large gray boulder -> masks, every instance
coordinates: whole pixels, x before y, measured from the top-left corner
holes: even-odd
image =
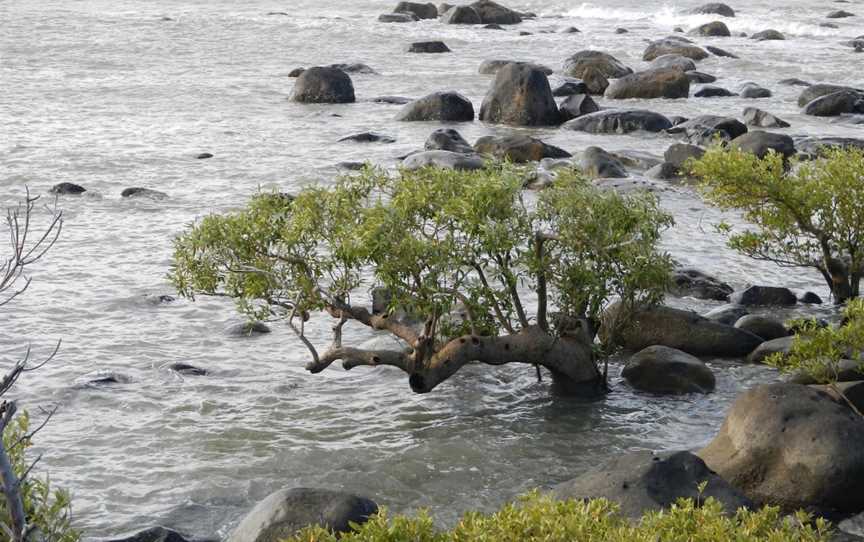
[[[426,167],[435,167],[444,169],[463,170],[477,170],[482,169],[485,165],[484,160],[479,155],[473,154],[466,154],[442,150],[432,150],[412,154],[405,158],[402,163],[402,167],[408,170],[414,170]]]
[[[434,121],[459,122],[472,121],[474,117],[474,110],[470,100],[458,93],[449,91],[445,92],[436,92],[413,101],[405,105],[396,116],[396,120],[403,121]]]
[[[576,53],[565,60],[563,67],[565,75],[578,78],[583,80],[586,70],[591,69],[595,70],[607,78],[619,78],[634,72],[616,58],[608,53],[592,50],[584,50]]]
[[[490,0],[479,0],[469,5],[478,13],[481,20],[481,24],[490,24],[505,25],[521,23],[522,19],[521,15],[515,11]]]
[[[319,525],[337,533],[350,532],[350,522],[362,524],[379,511],[376,503],[368,499],[340,491],[306,488],[292,488],[278,491],[270,495],[258,504],[246,515],[228,538],[226,542],[279,542],[291,536],[299,530],[308,526]]]
[[[305,70],[298,76],[291,97],[292,101],[302,103],[355,103],[355,96],[353,84],[348,74],[339,69],[327,67],[313,67]]]
[[[599,469],[593,469],[578,478],[559,484],[553,488],[553,494],[560,499],[581,499],[604,498],[619,504],[621,513],[628,518],[637,519],[647,512],[663,510],[671,506],[680,498],[689,498],[700,504],[706,497],[712,497],[722,503],[726,512],[731,514],[740,508],[752,508],[754,504],[707,467],[699,457],[687,451],[657,454],[644,451],[617,456]],[[699,485],[706,483],[704,494],[699,494]]]
[[[710,468],[759,505],[775,505],[788,513],[802,508],[820,515],[831,515],[835,513],[855,513],[864,509],[864,419],[817,390],[797,384],[770,384],[756,387],[740,395],[730,409],[719,433],[710,444],[698,453]]]
[[[520,64],[508,64],[499,70],[481,106],[479,119],[486,122],[525,126],[551,126],[561,124],[560,114],[546,75],[541,71],[528,65]]]
[[[681,69],[673,68],[656,68],[628,75],[610,82],[609,86],[606,90],[604,96],[609,99],[628,99],[639,98],[643,99],[664,98],[674,99],[679,98],[685,98],[689,97],[690,80]]]
[[[788,158],[796,154],[795,144],[793,140],[790,136],[783,134],[779,134],[755,130],[737,137],[730,142],[730,146],[755,155],[761,159],[765,157],[770,152],[774,152]]]
[[[414,15],[419,19],[434,19],[438,17],[438,11],[436,6],[431,3],[423,3],[404,1],[400,1],[394,9],[394,13],[409,13]]]
[[[566,129],[597,134],[624,134],[638,131],[655,132],[660,132],[672,127],[671,121],[661,114],[645,110],[602,110],[566,122],[562,127]]]
[[[624,178],[629,176],[623,164],[615,157],[600,147],[592,146],[583,151],[580,162],[580,169],[589,179],[602,178]]]
[[[853,91],[844,90],[819,97],[808,103],[804,108],[804,113],[807,115],[821,117],[832,117],[847,114],[864,113],[864,95]]]
[[[555,146],[546,143],[536,138],[521,134],[514,134],[505,136],[484,136],[475,141],[474,150],[479,154],[492,157],[499,160],[505,160],[517,163],[536,162],[546,158],[569,158],[571,154]]]
[[[615,342],[629,351],[639,351],[649,346],[660,345],[680,350],[696,356],[742,357],[747,355],[763,342],[761,338],[749,332],[710,320],[692,312],[665,306],[655,306],[638,310],[623,322],[619,321],[620,304],[614,304],[605,311],[601,328],[601,336],[609,338],[610,330],[617,330]]]
[[[674,54],[686,57],[696,61],[702,60],[711,56],[705,50],[687,41],[676,39],[665,38],[650,43],[643,54],[643,60],[647,61],[651,61],[663,55]]]
[[[714,375],[709,367],[698,358],[677,349],[656,345],[646,348],[633,355],[627,362],[622,372],[622,377],[634,388],[643,391],[662,394],[708,393],[714,389],[716,383]]]

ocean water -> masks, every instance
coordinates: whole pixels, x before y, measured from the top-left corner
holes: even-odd
[[[50,204],[49,187],[64,180],[86,186],[86,195],[58,199],[66,221],[58,244],[33,271],[30,291],[0,312],[0,359],[9,364],[31,343],[36,354],[48,354],[57,338],[64,340],[58,358],[39,372],[27,375],[15,391],[37,418],[41,407],[58,404],[59,412],[38,438],[43,473],[74,492],[75,523],[94,539],[162,523],[197,535],[224,535],[253,504],[276,489],[297,486],[341,488],[366,495],[399,512],[425,507],[445,523],[468,509],[490,509],[531,488],[547,486],[583,473],[618,451],[694,449],[711,439],[736,393],[776,377],[772,371],[727,360],[710,360],[718,379],[718,390],[709,396],[653,397],[633,392],[615,379],[615,391],[603,400],[588,403],[555,397],[524,368],[468,367],[428,396],[412,395],[403,374],[386,368],[306,374],[306,351],[282,325],[263,337],[232,337],[225,330],[239,320],[228,301],[207,299],[158,303],[154,296],[174,293],[166,280],[174,236],[203,215],[239,208],[257,190],[295,191],[307,184],[333,182],[337,162],[369,160],[394,167],[397,157],[418,148],[439,124],[394,122],[397,107],[368,101],[379,94],[418,97],[437,90],[458,90],[479,106],[492,78],[476,73],[481,60],[496,58],[534,61],[558,70],[566,57],[582,49],[603,49],[637,70],[647,41],[715,19],[682,14],[699,2],[652,3],[617,0],[593,4],[558,0],[513,2],[511,7],[537,12],[538,18],[501,32],[438,23],[378,24],[377,15],[391,10],[396,1],[3,0],[0,9],[0,204],[13,206],[27,187]],[[759,0],[734,4],[739,16],[726,21],[734,33],[774,28],[788,35],[785,42],[757,42],[739,37],[698,39],[737,53],[741,59],[710,57],[698,69],[719,76],[718,84],[733,90],[750,80],[772,89],[771,99],[653,100],[626,104],[688,117],[708,113],[738,116],[746,105],[764,108],[793,124],[787,134],[864,137],[862,126],[802,116],[795,102],[801,88],[776,85],[783,77],[862,86],[864,58],[841,43],[864,33],[863,4]],[[678,222],[663,244],[678,260],[715,274],[737,287],[750,283],[781,285],[828,295],[816,274],[748,261],[728,250],[711,226],[726,215],[704,206],[690,187],[672,186],[660,196]],[[293,67],[364,61],[378,75],[352,75],[359,102],[349,105],[302,105],[289,102]],[[576,153],[589,145],[660,155],[674,140],[664,136],[598,136],[554,129],[517,129],[474,122],[455,126],[470,142],[482,135],[522,131]],[[454,52],[443,56],[406,54],[409,42],[442,38]],[[394,145],[337,143],[338,138],[370,129],[396,137]],[[167,192],[161,201],[120,199],[120,191],[135,185]],[[208,369],[207,377],[181,377],[166,368],[179,361]],[[820,27],[828,11],[843,8],[860,16],[836,21],[838,29]],[[109,372],[129,381],[101,387],[86,383]],[[704,311],[717,303],[672,298],[672,304]],[[358,342],[383,339],[354,327],[348,337]],[[313,328],[313,337],[325,341],[326,321]],[[195,160],[201,151],[215,154],[210,160]],[[571,25],[582,33],[559,33]],[[830,306],[812,311],[830,316]],[[37,224],[48,216],[40,207]]]

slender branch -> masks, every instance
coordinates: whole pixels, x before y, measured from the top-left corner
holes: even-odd
[[[509,266],[505,260],[500,254],[496,254],[495,258],[499,266],[515,309],[520,323],[523,329],[529,327],[529,322],[521,302],[518,292],[515,278],[510,271]]]
[[[537,286],[536,290],[538,298],[537,313],[537,323],[543,331],[548,332],[547,307],[548,300],[546,276],[545,270],[544,239],[540,234],[536,234],[534,242],[535,247],[535,257],[537,261]],[[539,376],[539,368],[538,370],[538,378]]]
[[[484,289],[498,320],[508,333],[513,333],[515,332],[509,319],[505,317],[498,300],[491,288],[481,267],[478,263],[474,262],[473,261],[472,266],[476,271],[480,281]]]

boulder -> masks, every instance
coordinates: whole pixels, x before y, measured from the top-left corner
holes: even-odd
[[[189,538],[176,531],[160,526],[155,526],[133,534],[122,535],[113,539],[104,540],[103,542],[189,542]]]
[[[750,38],[751,39],[759,41],[780,40],[784,40],[786,39],[784,35],[778,31],[773,29],[770,29],[762,31],[753,34]]]
[[[605,78],[620,78],[634,72],[613,56],[604,52],[592,50],[584,50],[576,53],[566,59],[563,65],[563,70],[566,75],[577,78],[584,79],[584,71],[590,68],[599,71]]]
[[[592,145],[583,151],[580,162],[580,169],[589,179],[604,178],[623,178],[628,177],[627,171],[621,162],[612,155],[601,148]]]
[[[742,85],[741,90],[739,95],[743,98],[750,99],[768,98],[772,96],[771,91],[752,82],[749,82]]]
[[[387,23],[406,23],[415,22],[419,20],[419,19],[415,14],[411,13],[387,13],[379,15],[378,22]]]
[[[696,61],[702,60],[710,56],[704,49],[682,40],[676,39],[664,38],[650,43],[643,54],[643,60],[647,61],[651,61],[663,55],[671,54],[675,54],[689,58]]]
[[[77,195],[86,192],[86,189],[83,187],[74,183],[68,182],[60,182],[62,183],[55,184],[50,190],[51,193],[61,195]]]
[[[674,295],[682,297],[687,296],[699,299],[723,301],[727,301],[734,288],[712,276],[694,268],[678,267],[672,271],[672,284],[671,291]],[[705,153],[702,149],[696,147],[700,152]],[[680,164],[674,167],[680,170]]]
[[[469,5],[478,13],[482,24],[490,24],[507,25],[521,23],[522,19],[521,15],[515,11],[490,0],[479,0]]]
[[[396,116],[396,120],[403,121],[434,121],[457,122],[466,122],[474,120],[474,108],[469,100],[457,92],[446,91],[444,92],[436,92],[406,104]]]
[[[482,169],[485,165],[483,159],[476,154],[472,155],[442,150],[433,150],[415,153],[410,155],[403,160],[402,167],[408,170],[413,170],[425,167],[435,167],[444,169],[465,170],[475,170]]]
[[[762,315],[744,315],[734,323],[734,327],[748,331],[758,336],[767,341],[789,336],[789,332],[783,324],[779,321],[770,317]]]
[[[181,362],[180,362],[170,364],[168,368],[173,371],[181,375],[188,376],[205,376],[209,373],[205,369]]]
[[[726,17],[735,17],[735,12],[731,7],[723,3],[709,3],[691,10],[690,13],[695,14],[709,14],[718,15]]]
[[[537,64],[529,62],[524,62],[509,60],[483,60],[477,72],[483,75],[496,75],[500,69],[507,65],[514,64],[525,65],[541,71],[546,75],[550,75],[554,72],[550,68]]]
[[[398,3],[394,9],[394,13],[407,13],[415,15],[419,19],[434,19],[438,17],[438,11],[436,6],[431,3],[423,3],[403,1]]]
[[[426,41],[424,42],[416,42],[411,44],[408,49],[408,52],[413,53],[442,53],[451,52],[451,51],[444,42],[438,41]]]
[[[701,72],[693,70],[685,72],[685,74],[688,78],[692,84],[700,84],[713,83],[718,79],[715,76]]]
[[[854,513],[864,509],[864,419],[817,390],[796,384],[769,384],[756,387],[740,395],[730,409],[718,435],[698,455],[723,478],[759,505],[776,505],[786,514],[801,509],[828,516],[838,513]]]
[[[627,362],[622,372],[622,376],[633,388],[643,391],[661,394],[708,393],[715,388],[715,378],[710,368],[698,358],[677,349],[656,345],[646,348],[633,355]]]
[[[736,292],[732,297],[732,302],[745,306],[791,306],[797,304],[797,298],[793,292],[787,288],[755,285],[749,287],[742,291]]]
[[[345,533],[351,530],[351,523],[362,524],[378,511],[377,504],[368,499],[340,491],[305,488],[292,488],[275,492],[256,505],[241,521],[228,538],[226,542],[278,542],[291,536],[301,529],[308,526],[319,525],[335,533]]]
[[[761,338],[746,331],[712,321],[692,312],[665,306],[655,306],[638,310],[629,320],[629,324],[624,326],[618,335],[616,342],[627,350],[637,351],[649,346],[660,345],[680,350],[696,356],[742,357],[750,353],[763,342]],[[605,311],[601,328],[601,335],[605,337],[610,326],[614,326],[621,305],[615,304]]]
[[[761,131],[751,131],[732,140],[729,144],[733,147],[749,153],[754,154],[760,158],[764,158],[768,153],[772,151],[782,155],[787,158],[795,155],[796,151],[794,142],[790,136],[783,134],[779,134]],[[794,293],[791,298],[795,300]]]
[[[157,200],[165,199],[169,196],[163,192],[151,189],[139,187],[131,187],[124,189],[121,193],[121,197],[126,198],[145,198]]]
[[[808,291],[798,298],[798,302],[806,304],[821,304],[824,302],[819,295],[811,291]]]
[[[584,94],[588,94],[588,87],[583,81],[568,81],[553,89],[553,96],[558,97],[563,97]]]
[[[538,69],[525,65],[509,64],[499,70],[481,106],[479,119],[486,122],[525,126],[550,126],[560,124],[560,115],[546,75]]]
[[[690,35],[699,36],[722,37],[727,37],[732,36],[726,24],[720,21],[714,21],[698,26],[689,32]]]
[[[411,98],[399,96],[378,96],[369,100],[370,102],[375,103],[379,103],[393,105],[404,105],[411,102],[412,100]]]
[[[750,126],[766,128],[785,128],[790,126],[790,124],[767,112],[753,107],[749,107],[744,109],[742,117],[746,125]]]
[[[716,308],[704,314],[703,317],[713,321],[728,325],[732,325],[741,318],[749,314],[747,308],[741,305],[733,304],[728,304]]]
[[[424,145],[425,150],[429,151],[436,150],[441,150],[464,154],[473,154],[475,149],[463,138],[459,132],[453,129],[445,128],[434,130],[427,139]]]
[[[568,97],[560,104],[559,109],[562,121],[566,121],[599,111],[601,110],[594,100],[588,94],[576,94]]]
[[[618,34],[624,34],[629,33],[629,30],[620,27],[615,29],[615,33]]]
[[[356,134],[346,136],[336,141],[339,142],[344,142],[348,141],[360,143],[372,143],[376,142],[381,143],[394,143],[396,140],[392,137],[387,135],[374,132],[363,132]]]
[[[226,334],[231,336],[240,337],[244,337],[261,334],[267,334],[271,332],[269,326],[259,321],[247,321],[231,325],[226,330]]]
[[[747,361],[751,363],[762,363],[770,356],[779,353],[785,356],[790,352],[795,338],[794,336],[785,336],[776,339],[768,340],[762,343],[747,356]]]
[[[799,107],[804,107],[815,99],[842,91],[847,91],[855,93],[864,94],[864,90],[851,87],[831,84],[815,84],[807,86],[800,94],[797,102]]]
[[[588,68],[583,71],[583,82],[586,86],[590,95],[603,95],[609,86],[609,81],[599,70],[592,68]]]
[[[723,57],[737,59],[740,57],[732,53],[720,48],[713,46],[705,46],[705,49],[712,54],[719,57]]]
[[[571,154],[557,147],[548,144],[538,139],[521,134],[504,136],[484,136],[475,141],[474,150],[479,154],[492,157],[499,160],[505,160],[517,163],[535,162],[547,158],[569,158]]]
[[[650,68],[674,68],[686,72],[696,70],[696,64],[692,59],[676,54],[661,55],[650,62]]]
[[[355,97],[353,84],[348,74],[339,69],[327,67],[313,67],[305,70],[298,77],[290,100],[301,103],[355,103]]]
[[[604,498],[619,504],[621,514],[636,521],[646,512],[659,511],[670,507],[680,498],[688,498],[698,502],[709,496],[721,502],[726,512],[732,514],[739,508],[753,508],[752,503],[707,467],[700,458],[688,451],[658,454],[641,450],[615,457],[600,469],[594,468],[577,478],[560,484],[553,488],[554,495],[561,499],[581,499]],[[705,482],[705,492],[700,495],[698,487]]]
[[[661,98],[667,98],[672,99],[689,97],[690,82],[684,72],[675,68],[659,68],[631,74],[612,81],[606,90],[604,96],[609,99],[623,99],[640,98],[644,99]]]
[[[597,134],[624,134],[638,131],[655,132],[660,132],[672,127],[671,121],[661,114],[644,110],[602,110],[566,122],[562,127],[566,129]]]
[[[844,10],[837,10],[829,13],[825,18],[831,19],[835,19],[846,18],[856,16],[852,13]]]
[[[844,90],[816,98],[805,106],[804,113],[812,116],[825,117],[838,116],[843,114],[864,113],[864,95],[852,91]]]
[[[726,97],[738,96],[738,95],[724,88],[710,85],[706,85],[701,88],[694,93],[693,96],[699,98]]]
[[[678,124],[667,132],[674,134],[682,133],[692,143],[704,146],[711,145],[718,136],[722,140],[729,141],[747,132],[747,127],[735,118],[712,115],[703,115]]]
[[[480,16],[475,9],[469,6],[453,6],[441,15],[441,22],[445,24],[483,24]]]

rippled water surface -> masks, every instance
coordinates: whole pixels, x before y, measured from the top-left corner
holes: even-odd
[[[57,402],[61,410],[38,440],[53,480],[74,490],[76,523],[94,538],[161,523],[201,535],[224,534],[251,505],[276,488],[304,485],[343,488],[368,495],[399,512],[425,507],[446,522],[468,508],[490,508],[523,491],[573,477],[621,450],[696,448],[711,438],[736,392],[775,377],[771,371],[730,361],[711,361],[719,380],[717,392],[705,397],[658,398],[635,393],[620,384],[605,400],[588,403],[556,398],[524,368],[469,367],[428,396],[412,395],[403,374],[386,369],[305,373],[305,352],[283,326],[264,336],[236,339],[225,332],[237,319],[228,303],[206,299],[159,304],[153,296],[173,293],[167,281],[172,237],[197,217],[238,207],[260,188],[293,191],[310,182],[331,182],[337,162],[367,160],[393,166],[394,158],[420,147],[436,123],[396,123],[394,106],[370,103],[368,98],[385,94],[415,97],[437,90],[458,89],[479,106],[491,79],[476,73],[481,60],[492,58],[532,60],[557,69],[568,55],[587,48],[606,50],[638,70],[645,41],[713,19],[680,14],[697,2],[670,4],[616,0],[596,4],[527,0],[512,6],[537,12],[539,18],[503,32],[442,25],[436,21],[389,26],[374,21],[396,1],[5,0],[0,10],[0,202],[9,206],[22,196],[25,185],[40,195],[62,180],[85,185],[86,195],[60,199],[67,220],[59,243],[33,275],[31,291],[0,315],[2,359],[13,360],[29,341],[43,355],[59,337],[64,341],[57,360],[19,386],[30,410]],[[863,4],[761,1],[732,3],[740,15],[726,22],[735,33],[775,28],[790,38],[782,42],[755,42],[741,37],[700,39],[739,54],[740,60],[711,57],[698,66],[734,90],[745,80],[771,87],[776,97],[757,104],[792,123],[789,134],[864,136],[861,127],[801,116],[795,102],[800,89],[775,85],[785,77],[863,86],[864,58],[840,42],[864,34]],[[746,261],[727,250],[711,227],[722,215],[703,206],[689,188],[676,186],[661,195],[679,223],[665,238],[665,246],[681,261],[716,274],[738,287],[748,283],[777,284],[828,295],[817,276]],[[366,62],[381,74],[353,76],[359,102],[351,105],[316,106],[288,103],[293,67],[354,61]],[[590,145],[660,154],[672,141],[662,136],[598,136],[540,128],[526,131],[575,153]],[[668,114],[738,114],[753,101],[732,98],[719,100],[657,100],[639,105]],[[454,52],[446,55],[411,55],[404,52],[409,42],[442,38]],[[340,137],[369,129],[397,137],[392,145],[335,143]],[[144,186],[170,194],[164,201],[124,201],[118,194],[129,186]],[[190,363],[212,371],[207,377],[180,377],[166,369],[173,362]],[[510,130],[475,122],[457,126],[467,139]],[[827,11],[843,7],[861,16],[837,21],[839,29],[819,27]],[[123,375],[129,382],[99,387],[82,385],[105,371]],[[702,311],[712,304],[682,298],[672,303]],[[375,336],[356,328],[350,334],[359,343]],[[545,33],[570,26],[579,27],[580,34]],[[204,150],[216,156],[206,161],[193,158]],[[324,323],[314,333],[324,341]]]

